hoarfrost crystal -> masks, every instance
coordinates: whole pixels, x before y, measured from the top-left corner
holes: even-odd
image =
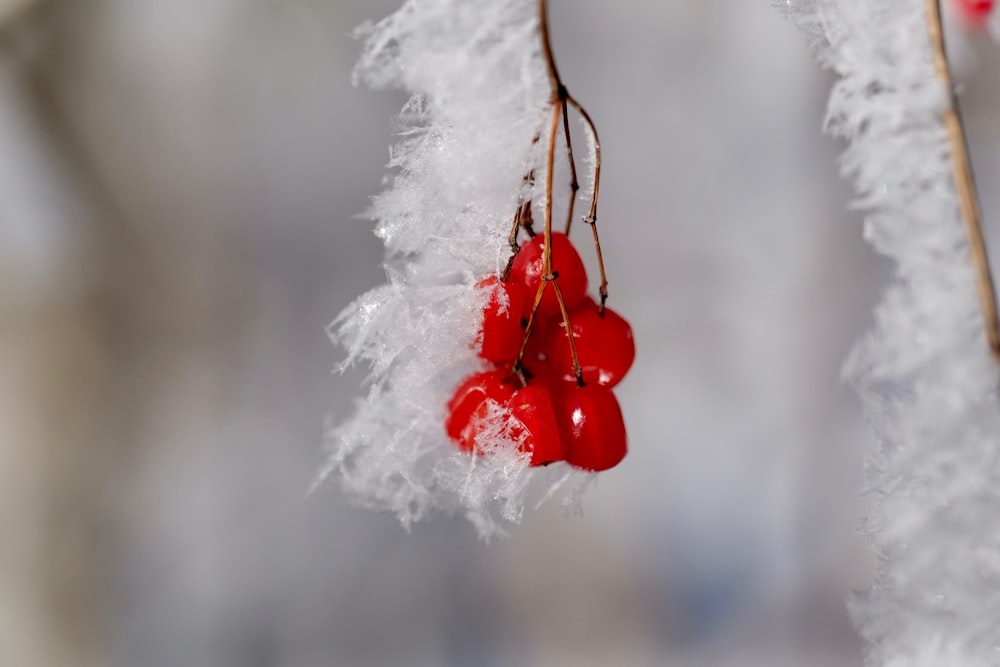
[[[1000,407],[997,395],[997,367],[988,354],[967,242],[960,217],[947,140],[940,114],[951,101],[935,74],[923,0],[790,0],[774,4],[790,14],[813,40],[822,63],[840,75],[831,95],[826,122],[828,131],[849,141],[841,162],[843,174],[855,184],[856,206],[866,213],[865,239],[895,262],[895,276],[876,311],[874,329],[857,345],[844,371],[861,396],[879,443],[866,462],[866,480],[875,505],[864,530],[879,551],[881,563],[875,587],[851,602],[853,616],[868,645],[869,665],[995,665],[1000,638]]]
[[[351,419],[327,432],[329,459],[322,476],[335,475],[352,498],[364,506],[394,512],[405,527],[436,512],[464,512],[485,539],[502,532],[502,520],[519,521],[532,472],[505,430],[498,428],[487,444],[488,455],[473,457],[459,452],[448,440],[443,428],[445,404],[461,378],[476,370],[479,363],[472,347],[485,303],[472,287],[479,279],[502,270],[509,254],[506,237],[519,196],[524,170],[536,149],[530,144],[547,112],[548,83],[539,45],[537,7],[533,0],[408,0],[397,12],[378,23],[358,29],[365,45],[355,73],[356,80],[375,88],[401,88],[413,95],[399,116],[399,140],[391,152],[390,167],[396,169],[389,187],[374,199],[370,214],[377,222],[376,233],[386,244],[388,284],[364,294],[331,324],[330,335],[348,350],[345,365],[360,362],[370,365],[370,390]],[[568,478],[564,465],[540,473]]]

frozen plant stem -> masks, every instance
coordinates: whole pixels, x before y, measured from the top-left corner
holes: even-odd
[[[948,107],[941,113],[951,151],[951,160],[961,216],[969,241],[971,257],[976,273],[978,293],[987,342],[994,360],[1000,363],[1000,316],[998,312],[995,288],[989,264],[988,255],[981,222],[981,212],[964,129],[947,57],[940,4],[940,0],[925,0],[928,26],[934,57],[935,70],[948,91],[949,101]]]
[[[563,130],[566,141],[568,160],[570,171],[570,187],[571,193],[569,201],[565,229],[565,234],[569,236],[572,226],[573,216],[577,193],[579,190],[579,185],[573,152],[571,136],[569,125],[568,105],[562,104],[562,114]]]
[[[604,309],[608,296],[606,271],[596,224],[602,162],[600,143],[596,127],[588,112],[569,92],[561,80],[552,50],[548,23],[547,0],[539,0],[539,20],[544,59],[547,65],[553,106],[562,116],[564,136],[566,141],[571,180],[570,184],[571,194],[565,232],[568,236],[572,226],[572,218],[576,194],[579,188],[569,126],[569,105],[579,113],[592,137],[594,152],[594,163],[593,186],[590,209],[583,221],[591,226],[597,255],[601,280],[599,291],[601,300],[599,313],[603,316]],[[552,140],[549,147],[549,171],[553,168],[555,145],[554,138],[557,127],[553,121]],[[551,217],[551,195],[546,202],[549,217]]]
[[[357,29],[364,42],[355,75],[356,81],[377,89],[400,89],[410,96],[399,117],[400,127],[391,154],[392,175],[369,209],[386,249],[387,282],[350,303],[330,327],[331,335],[348,353],[341,367],[356,363],[369,367],[368,392],[349,418],[330,426],[324,439],[329,456],[320,476],[335,477],[350,498],[364,507],[392,511],[406,528],[438,514],[466,516],[484,540],[504,534],[506,524],[520,522],[530,484],[539,477],[518,448],[522,436],[508,428],[509,418],[500,405],[491,405],[480,442],[484,455],[471,458],[452,445],[443,413],[460,377],[467,377],[482,365],[474,346],[485,307],[483,291],[450,278],[485,276],[502,268],[510,214],[531,234],[531,191],[539,203],[543,189],[540,150],[552,107],[550,84],[538,37],[538,0],[403,0],[397,12]],[[526,151],[511,149],[538,135],[538,142]],[[539,210],[536,243],[541,262],[541,214]],[[518,211],[510,208],[520,198]]]
[[[539,23],[542,48],[550,84],[552,113],[547,150],[545,200],[543,279],[538,289],[527,325],[520,352],[513,372],[521,376],[523,358],[545,289],[551,282],[565,327],[575,375],[579,386],[584,386],[583,378],[568,310],[558,283],[558,274],[553,270],[552,251],[552,219],[554,164],[558,132],[561,125],[566,144],[570,176],[570,193],[565,230],[567,237],[571,231],[575,201],[579,186],[569,123],[569,106],[573,107],[579,112],[591,134],[594,150],[594,176],[590,212],[582,221],[591,226],[601,277],[599,314],[603,317],[608,294],[606,272],[596,224],[596,210],[599,193],[601,162],[600,145],[595,125],[586,110],[572,97],[560,78],[551,46],[546,0],[538,0]],[[527,203],[522,200],[518,204],[509,238],[512,254],[502,275],[503,280],[507,279],[520,248],[517,242],[518,231],[523,225],[530,234],[530,198]],[[524,179],[526,184],[534,181],[534,170],[530,168]],[[531,143],[539,141],[537,134]]]

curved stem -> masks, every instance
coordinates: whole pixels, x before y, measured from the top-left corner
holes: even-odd
[[[928,26],[933,52],[934,64],[938,77],[948,88],[951,104],[942,114],[942,118],[950,146],[955,186],[959,201],[960,211],[968,238],[972,263],[976,272],[978,294],[983,317],[986,338],[991,352],[995,360],[1000,364],[1000,316],[998,312],[995,287],[991,272],[981,219],[981,212],[963,123],[954,89],[951,72],[947,56],[941,15],[940,0],[925,0]]]
[[[544,224],[544,269],[547,279],[553,275],[551,245],[553,196],[554,162],[556,141],[559,121],[561,116],[563,103],[558,100],[554,107],[549,139],[546,170]]]
[[[566,141],[567,155],[570,172],[570,197],[567,210],[565,229],[564,233],[569,236],[572,226],[574,210],[578,192],[580,187],[579,185],[572,144],[571,135],[569,124],[569,105],[564,103],[562,106],[562,122],[563,133]]]
[[[579,187],[570,131],[568,105],[572,105],[584,118],[593,136],[597,152],[595,164],[594,186],[590,214],[583,220],[592,226],[602,279],[600,314],[604,313],[604,304],[607,298],[607,280],[596,227],[596,208],[600,174],[600,149],[594,124],[582,106],[570,96],[559,75],[551,45],[547,8],[547,0],[538,0],[539,23],[543,57],[546,63],[551,92],[552,115],[550,131],[548,137],[545,190],[543,276],[537,291],[514,369],[514,373],[521,373],[524,354],[537,316],[537,312],[545,291],[551,283],[565,328],[577,383],[580,387],[584,386],[581,364],[578,357],[569,313],[558,280],[558,273],[553,270],[552,245],[553,189],[555,155],[560,119],[565,139],[571,179],[570,186],[571,194],[567,217],[566,234],[570,232],[576,196]],[[516,241],[517,234],[523,223],[523,214],[520,207],[515,216],[509,239],[512,255],[503,274],[504,280],[509,273],[519,248]]]
[[[584,120],[591,134],[593,141],[595,153],[594,180],[590,211],[586,222],[590,223],[596,221],[602,163],[601,148],[598,133],[595,125],[586,109],[573,97],[569,96],[566,101],[575,108]]]
[[[548,21],[547,0],[538,0],[538,8],[541,38],[543,53],[547,66],[550,83],[553,95],[557,95],[558,90],[562,87],[561,81],[555,62],[554,56],[551,45]]]
[[[578,358],[573,331],[567,307],[561,290],[558,284],[558,274],[553,271],[551,238],[552,234],[553,200],[553,185],[556,141],[559,119],[565,117],[565,100],[557,99],[554,104],[553,116],[550,132],[547,158],[545,214],[544,227],[544,254],[543,258],[545,274],[541,286],[542,291],[551,282],[565,327],[570,350],[573,367],[579,387],[585,386],[582,375],[582,368]]]
[[[599,289],[600,299],[599,315],[603,316],[608,295],[608,282],[597,227],[597,208],[599,193],[602,160],[600,142],[596,127],[586,109],[570,95],[566,101],[575,108],[584,120],[592,137],[595,153],[594,176],[590,212],[583,220],[590,225],[592,230],[601,278],[601,284]]]

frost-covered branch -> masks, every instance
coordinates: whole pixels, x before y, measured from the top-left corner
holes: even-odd
[[[788,12],[811,38],[822,63],[838,74],[826,117],[826,129],[849,143],[841,159],[842,173],[855,185],[855,205],[866,213],[865,236],[872,245],[895,262],[895,276],[875,314],[875,328],[855,349],[844,371],[862,397],[880,446],[866,461],[866,479],[875,505],[864,529],[882,557],[877,584],[852,602],[853,614],[868,645],[869,665],[996,665],[1000,625],[1000,407],[996,393],[997,372],[987,342],[968,236],[963,227],[953,167],[953,149],[941,115],[951,109],[952,94],[937,73],[923,0],[792,0],[775,4]]]
[[[377,235],[386,243],[388,284],[364,295],[340,315],[331,328],[331,336],[349,351],[345,365],[360,362],[370,365],[370,390],[353,417],[328,433],[329,462],[325,474],[334,474],[357,503],[394,512],[406,527],[438,511],[465,513],[485,538],[501,531],[496,515],[513,522],[520,518],[532,470],[500,432],[490,456],[470,456],[459,452],[446,438],[444,406],[459,380],[480,366],[473,347],[484,304],[482,293],[471,288],[477,281],[506,267],[509,254],[507,238],[512,213],[517,209],[526,165],[536,162],[540,142],[531,142],[542,126],[550,99],[545,64],[540,51],[538,11],[534,0],[408,0],[394,15],[358,31],[365,43],[355,80],[376,88],[400,88],[412,94],[400,117],[400,140],[392,149],[390,166],[396,170],[390,186],[373,200],[371,215],[377,222]],[[542,474],[565,480],[571,473],[558,464]],[[526,200],[543,201],[543,193],[530,181]]]

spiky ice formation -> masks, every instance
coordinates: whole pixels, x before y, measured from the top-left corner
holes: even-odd
[[[879,444],[866,460],[866,481],[874,506],[863,530],[880,552],[880,566],[875,587],[851,601],[852,614],[868,646],[868,665],[930,664],[968,667],[997,663],[1000,629],[1000,407],[997,395],[998,368],[988,354],[967,241],[960,216],[948,144],[940,114],[952,100],[934,70],[924,2],[920,0],[793,0],[773,3],[791,15],[814,41],[820,61],[840,76],[832,91],[825,129],[849,142],[841,161],[842,174],[853,182],[857,207],[865,212],[865,238],[895,263],[895,275],[875,313],[875,328],[856,346],[844,373],[860,393]]]
[[[358,30],[365,43],[355,79],[374,88],[400,88],[413,94],[399,117],[399,140],[391,152],[392,182],[374,201],[371,212],[386,248],[388,284],[365,294],[343,312],[331,327],[331,336],[348,350],[345,366],[359,361],[370,365],[370,390],[352,418],[328,432],[329,462],[323,474],[336,476],[353,500],[367,507],[394,512],[406,527],[437,512],[464,512],[485,539],[502,531],[502,521],[519,521],[532,472],[499,420],[486,457],[460,454],[444,433],[445,405],[459,380],[480,368],[472,347],[484,306],[472,288],[477,281],[502,269],[509,255],[507,236],[529,158],[537,158],[531,142],[546,115],[550,91],[539,42],[537,8],[535,0],[408,0],[393,16]],[[546,474],[567,477],[564,465]]]

